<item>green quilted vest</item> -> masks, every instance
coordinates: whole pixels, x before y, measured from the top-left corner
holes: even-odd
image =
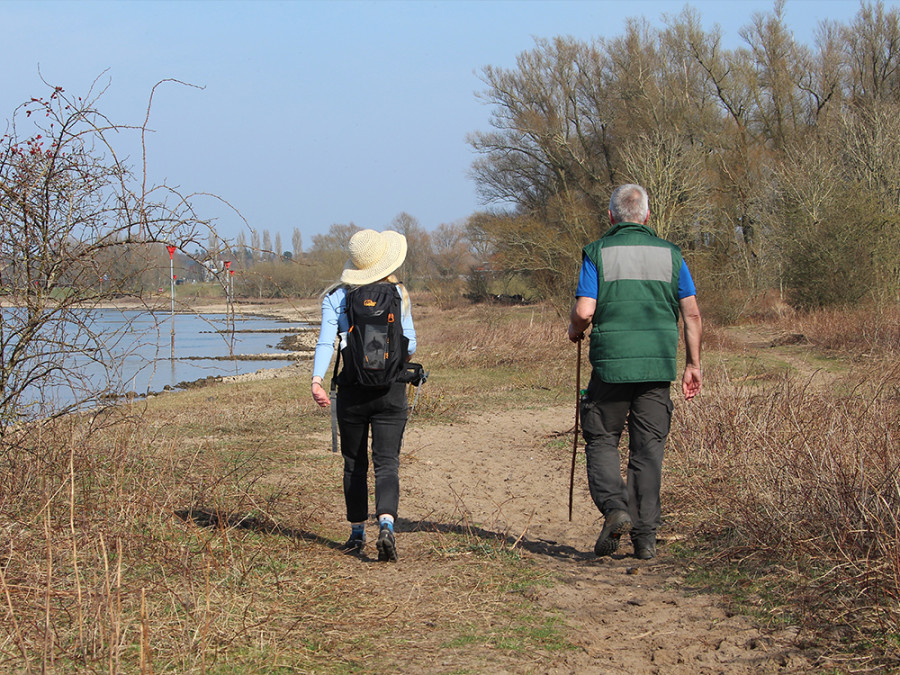
[[[647,226],[624,222],[614,226],[600,239],[586,246],[582,254],[593,262],[598,271],[598,298],[590,335],[590,362],[600,378],[609,383],[672,381],[676,379],[676,363],[679,312],[678,283],[683,255],[678,247],[660,238]]]

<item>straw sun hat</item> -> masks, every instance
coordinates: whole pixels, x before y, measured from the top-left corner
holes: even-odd
[[[407,241],[403,235],[389,230],[379,232],[366,228],[354,234],[349,243],[350,258],[346,264],[340,279],[342,283],[350,285],[363,285],[379,281],[398,269],[404,262],[407,251]]]

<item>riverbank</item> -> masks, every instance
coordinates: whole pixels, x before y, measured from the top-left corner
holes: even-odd
[[[175,313],[234,314],[238,316],[255,316],[307,323],[313,325],[319,325],[321,305],[318,299],[261,299],[255,300],[241,299],[229,304],[222,299],[192,298],[178,299],[175,305]],[[124,297],[94,305],[98,308],[151,311],[157,313],[171,312],[171,302],[169,296],[153,295],[146,298],[134,298]]]
[[[282,338],[277,346],[285,351],[280,354],[291,361],[282,367],[261,369],[251,373],[223,376],[216,381],[226,382],[249,382],[301,377],[307,381],[311,375],[313,354],[318,336],[319,325],[321,321],[321,303],[317,300],[294,300],[250,301],[242,300],[229,307],[226,303],[196,300],[189,303],[183,310],[198,313],[211,313],[226,314],[233,312],[239,316],[255,316],[293,322],[302,322],[310,325],[309,329],[295,332]],[[197,385],[213,384],[201,382]]]

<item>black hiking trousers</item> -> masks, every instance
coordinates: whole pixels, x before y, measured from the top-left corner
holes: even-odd
[[[336,401],[341,450],[344,460],[343,486],[348,522],[365,522],[368,518],[368,474],[369,464],[368,443],[370,429],[372,441],[371,449],[375,480],[375,503],[376,515],[389,514],[396,519],[399,499],[399,453],[408,414],[407,384],[395,383],[387,389],[367,389],[351,385],[339,386]]]
[[[673,407],[669,382],[624,383],[614,384],[604,382],[593,372],[586,396],[582,398],[581,409],[582,428],[586,446],[587,472],[590,494],[596,506],[605,516],[617,509],[627,510],[632,520],[631,537],[634,543],[655,544],[661,514],[660,501],[661,474],[665,443],[669,431]],[[618,446],[627,421],[629,436],[629,451],[626,482],[622,476]]]

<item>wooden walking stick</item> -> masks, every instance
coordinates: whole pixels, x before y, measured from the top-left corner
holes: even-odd
[[[572,521],[573,501],[574,478],[578,438],[580,409],[581,393],[580,381],[581,377],[581,350],[582,340],[578,340],[577,346],[576,385],[576,399],[575,422],[573,438],[573,448],[570,475],[569,498],[569,508],[568,517],[570,522]]]

